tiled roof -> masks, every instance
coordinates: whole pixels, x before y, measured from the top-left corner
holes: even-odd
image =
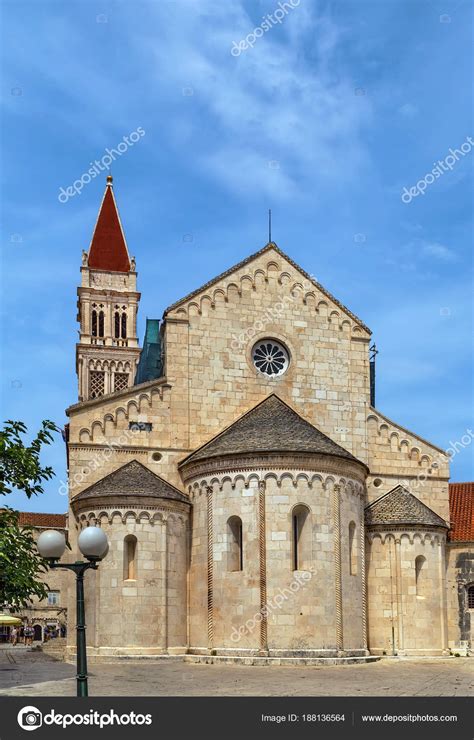
[[[352,455],[303,418],[273,393],[222,432],[182,461],[179,466],[196,461],[224,455],[260,452],[264,453],[279,452],[295,452],[320,453],[341,457],[354,461],[358,460]]]
[[[66,528],[67,524],[67,514],[47,513],[25,512],[20,512],[19,517],[19,525],[30,525],[34,527],[49,528]]]
[[[179,306],[232,274],[239,269],[245,266],[264,253],[268,251],[273,250],[283,258],[333,302],[337,305],[364,329],[371,335],[371,330],[352,312],[309,274],[304,270],[278,247],[274,242],[269,242],[264,247],[233,266],[174,303],[167,308],[164,313],[165,318],[167,313],[175,309]]]
[[[88,267],[94,269],[107,270],[119,272],[130,272],[130,260],[112,188],[111,182],[108,181],[93,235],[88,255]]]
[[[427,506],[402,486],[399,485],[365,507],[365,521],[367,526],[376,525],[419,525],[443,527],[447,527],[446,522]]]
[[[189,499],[180,491],[162,478],[158,476],[136,460],[133,460],[98,481],[74,497],[73,502],[94,498],[121,497],[125,496],[137,499],[145,497],[172,499],[189,503]]]
[[[451,528],[448,537],[450,541],[474,541],[474,482],[466,482],[464,483],[455,483],[449,484],[449,497]]]

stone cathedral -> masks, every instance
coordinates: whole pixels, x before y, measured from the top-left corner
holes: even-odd
[[[69,538],[75,558],[79,530],[90,523],[101,526],[109,539],[109,552],[97,571],[86,574],[87,638],[90,656],[186,655],[198,660],[292,661],[352,660],[384,655],[441,655],[472,637],[459,629],[459,547],[471,569],[462,582],[466,614],[474,608],[471,529],[460,541],[450,541],[449,459],[444,451],[380,413],[374,406],[374,375],[370,357],[371,329],[272,242],[167,308],[161,320],[148,320],[143,347],[138,346],[137,319],[140,298],[135,261],[129,251],[115,201],[112,180],[109,176],[89,250],[83,253],[78,298],[79,339],[77,345],[78,402],[68,408]],[[68,604],[70,627],[75,625],[73,593]],[[74,629],[69,628],[70,651],[74,645]]]

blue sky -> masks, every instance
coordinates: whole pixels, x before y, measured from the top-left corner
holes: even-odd
[[[76,296],[82,248],[87,250],[105,183],[105,172],[62,205],[58,200],[59,189],[68,187],[109,150],[140,126],[146,134],[113,164],[114,188],[131,253],[136,256],[141,293],[140,337],[147,317],[160,317],[165,307],[267,242],[267,208],[273,208],[273,240],[370,326],[379,350],[377,369],[377,407],[388,416],[443,448],[462,437],[473,424],[472,208],[474,148],[406,204],[400,199],[404,188],[414,187],[435,165],[474,134],[472,115],[472,5],[456,1],[300,2],[237,57],[230,51],[280,6],[272,0],[204,0],[144,2],[3,3],[3,48],[2,409],[4,418],[22,419],[35,431],[44,417],[64,424],[64,409],[77,399],[74,353],[77,335]],[[25,510],[64,511],[67,503],[57,490],[65,475],[65,447],[59,438],[43,457],[58,473],[43,497],[30,501],[16,494],[8,502]],[[452,480],[473,480],[473,444],[453,459]]]

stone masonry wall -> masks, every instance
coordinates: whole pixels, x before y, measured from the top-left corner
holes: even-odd
[[[440,654],[447,649],[445,589],[445,534],[417,532],[389,532],[385,533],[371,533],[368,538],[367,561],[369,649],[373,654]],[[416,559],[419,555],[425,559],[421,567],[417,588],[416,571]]]

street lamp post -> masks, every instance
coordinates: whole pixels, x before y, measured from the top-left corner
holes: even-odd
[[[49,565],[51,569],[60,568],[70,570],[76,574],[76,621],[77,643],[77,696],[84,697],[88,696],[85,611],[84,596],[84,573],[89,569],[97,570],[99,561],[105,557],[108,551],[108,543],[107,538],[103,530],[96,526],[89,526],[81,531],[78,540],[78,547],[88,561],[77,561],[73,563],[59,563],[59,558],[63,555],[66,548],[66,541],[63,533],[57,530],[47,530],[40,535],[37,542],[37,547],[41,556],[49,561]]]

